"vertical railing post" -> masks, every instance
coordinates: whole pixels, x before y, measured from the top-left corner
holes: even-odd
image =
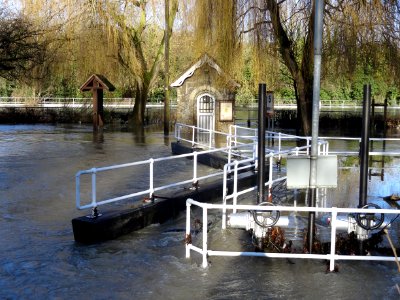
[[[237,126],[235,126],[234,129],[234,145],[237,146]]]
[[[278,149],[279,156],[278,158],[280,162],[281,160],[281,153],[280,155],[281,151],[281,134],[279,131],[278,138]]]
[[[337,215],[337,211],[336,207],[332,207],[331,224],[331,240],[330,259],[330,271],[334,271],[335,267],[335,262],[334,257],[336,250],[335,251],[336,245],[335,246],[336,240],[336,231]]]
[[[232,155],[232,140],[231,140],[232,138],[230,134],[227,138],[228,150],[228,169],[230,173],[231,169],[230,164],[231,163]]]
[[[197,167],[198,153],[199,152],[195,151],[193,153],[193,180],[193,184],[196,184],[197,182]]]
[[[79,171],[76,175],[76,208],[80,209],[80,174]]]
[[[226,209],[225,204],[226,206],[227,188],[227,180],[228,164],[227,164],[224,165],[223,176],[223,205],[224,205],[222,213],[222,229],[226,229]]]
[[[253,157],[255,168],[256,171],[258,168],[258,159],[256,159],[258,156],[258,145],[257,143],[253,143]]]
[[[154,160],[152,157],[149,161],[149,189],[150,193],[149,198],[152,199],[153,199],[154,189]]]
[[[207,257],[207,238],[208,240],[207,233],[208,226],[207,213],[207,207],[203,207],[203,226],[202,230],[203,236],[203,244],[202,255],[203,259],[202,264],[203,268],[205,268],[208,266]]]
[[[273,152],[270,153],[269,164],[269,176],[268,180],[269,184],[268,189],[268,200],[272,199],[272,195],[271,190],[272,192],[273,175]]]
[[[191,204],[187,202],[186,203],[186,237],[185,242],[186,254],[186,258],[190,258],[190,254],[191,236],[191,228],[190,224],[191,222],[190,218],[191,212]]]
[[[237,206],[237,199],[238,181],[238,166],[239,162],[236,160],[234,163],[234,178],[233,195],[233,205]],[[234,207],[233,212],[234,213],[238,212],[237,211],[236,207]]]
[[[179,131],[180,126],[179,124],[175,124],[175,128],[174,133],[176,139],[179,143],[180,138],[178,137],[180,136]]]
[[[195,143],[195,128],[196,127],[192,126],[192,147],[194,147]]]
[[[92,203],[91,201],[92,207],[96,207],[96,169],[94,168],[90,171],[92,171]]]

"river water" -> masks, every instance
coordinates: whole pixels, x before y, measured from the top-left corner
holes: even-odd
[[[93,245],[82,245],[74,242],[71,220],[86,213],[75,209],[75,174],[79,170],[163,156],[170,154],[169,140],[165,140],[161,131],[147,129],[143,132],[131,132],[107,129],[101,135],[93,135],[91,126],[77,125],[0,125],[0,299],[364,299],[400,299],[395,285],[400,283],[400,276],[394,263],[368,262],[339,262],[339,273],[326,273],[325,261],[252,258],[231,258],[211,257],[209,268],[201,268],[201,257],[194,252],[189,260],[185,258],[184,236],[185,218],[184,212],[175,220],[159,225],[154,225],[111,241]],[[229,243],[246,249],[250,247],[249,236],[241,230],[231,229],[221,233],[218,216],[212,216],[210,228],[211,244],[216,247]],[[394,159],[388,166],[384,183],[374,178],[371,182],[368,193],[373,200],[391,193],[400,193],[398,181],[398,159]],[[339,192],[350,198],[358,198],[352,180],[357,181],[357,176],[350,171],[350,181],[342,180]],[[329,194],[326,201],[329,206],[338,198],[337,194]],[[116,181],[111,178],[108,183],[112,186]],[[137,176],[131,180],[139,180]]]

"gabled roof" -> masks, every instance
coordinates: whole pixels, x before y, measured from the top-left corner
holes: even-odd
[[[171,84],[171,87],[178,87],[182,86],[186,79],[191,77],[195,72],[195,71],[201,67],[205,64],[207,64],[218,72],[218,74],[225,77],[229,79],[229,81],[233,86],[238,87],[240,86],[237,82],[230,78],[221,68],[212,57],[211,57],[206,53],[204,53],[196,63],[195,63],[185,72],[176,80]]]
[[[102,75],[96,74],[91,75],[88,80],[80,87],[80,91],[88,91],[94,89],[101,89],[110,91],[114,91],[115,87]]]

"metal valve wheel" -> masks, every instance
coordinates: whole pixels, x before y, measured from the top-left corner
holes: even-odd
[[[274,226],[278,221],[280,217],[280,212],[276,210],[267,210],[265,211],[253,211],[251,212],[253,216],[255,223],[264,228]],[[263,202],[258,205],[260,206],[274,206],[274,204],[270,202]]]
[[[372,230],[377,229],[383,224],[384,220],[384,214],[382,213],[359,213],[355,214],[355,219],[357,223],[357,225],[366,230]],[[379,209],[381,208],[377,205],[373,203],[370,203],[361,208],[364,208],[362,209],[368,208]]]

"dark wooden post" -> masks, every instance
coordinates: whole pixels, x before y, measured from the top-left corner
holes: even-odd
[[[103,97],[103,90],[101,89],[94,89],[92,90],[93,94],[93,125],[95,130],[104,126],[104,118]]]
[[[104,126],[104,120],[103,97],[103,90],[114,91],[115,87],[102,75],[94,74],[81,86],[80,91],[91,91],[93,99],[93,130],[96,131]]]

